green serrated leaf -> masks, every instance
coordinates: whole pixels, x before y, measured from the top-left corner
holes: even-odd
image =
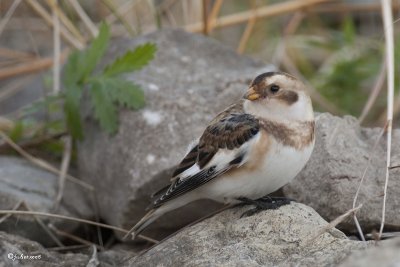
[[[112,63],[106,67],[103,73],[106,76],[113,76],[118,75],[124,73],[131,72],[139,70],[148,64],[154,57],[155,53],[157,49],[155,44],[148,43],[143,45],[139,46],[133,51],[128,51],[122,56],[118,58]]]
[[[143,107],[145,103],[144,94],[141,88],[137,85],[129,81],[118,78],[110,78],[101,76],[96,78],[97,81],[102,83],[108,94],[112,100],[120,105],[133,109],[138,109]]]
[[[113,102],[108,93],[104,82],[99,79],[92,82],[90,93],[94,109],[94,113],[95,117],[99,120],[100,126],[110,134],[114,134],[118,129],[118,121],[116,109],[114,106]]]
[[[83,133],[79,107],[81,98],[82,92],[81,88],[77,85],[72,85],[66,89],[65,96],[64,109],[66,120],[67,126],[71,134],[75,139],[82,140],[83,138]]]
[[[84,51],[82,61],[81,63],[84,67],[81,79],[86,79],[93,71],[99,61],[103,56],[107,48],[110,36],[110,29],[107,24],[103,22],[100,27],[98,36],[93,40],[90,46]]]
[[[98,36],[94,39],[89,47],[82,51],[75,51],[69,56],[68,61],[65,67],[64,84],[68,87],[81,83],[88,78],[95,68],[100,59],[102,58],[107,48],[110,35],[109,30],[109,26],[103,22],[100,27]]]

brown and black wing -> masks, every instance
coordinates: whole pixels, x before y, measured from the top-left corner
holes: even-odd
[[[153,203],[152,208],[160,206],[166,202],[188,192],[193,190],[217,177],[228,170],[241,164],[246,152],[244,149],[239,149],[259,132],[260,127],[258,119],[249,114],[235,112],[231,113],[227,110],[217,116],[206,129],[197,144],[193,146],[174,172],[171,185],[164,188],[159,191],[154,195],[155,199]],[[225,158],[219,162],[212,162],[212,159],[222,150],[229,150],[233,151],[230,156]]]

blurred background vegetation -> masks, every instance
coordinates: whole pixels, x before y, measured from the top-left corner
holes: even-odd
[[[110,27],[111,37],[133,37],[167,27],[180,28],[190,32],[207,35],[233,48],[239,53],[267,63],[272,63],[278,68],[301,78],[309,84],[316,111],[327,111],[337,115],[349,114],[357,117],[362,124],[368,126],[383,126],[386,118],[386,101],[384,55],[384,37],[380,1],[375,0],[347,0],[339,1],[317,0],[156,0],[39,0],[1,0],[0,8],[0,133],[5,134],[21,147],[36,155],[46,154],[60,159],[65,143],[61,138],[69,134],[63,115],[63,99],[58,92],[63,91],[61,68],[75,49],[84,50],[98,34],[101,23],[106,22]],[[400,107],[399,80],[397,75],[394,118],[399,118]],[[399,72],[400,52],[400,34],[395,24],[396,46],[396,68]],[[11,153],[10,142],[0,142],[0,153]],[[394,18],[399,17],[400,1],[393,1]]]

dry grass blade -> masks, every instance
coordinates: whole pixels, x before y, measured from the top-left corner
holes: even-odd
[[[383,86],[385,80],[386,68],[386,62],[384,62],[381,67],[381,69],[373,89],[372,90],[367,101],[358,120],[359,124],[361,124],[364,120],[368,114],[375,102]]]
[[[36,12],[40,15],[49,26],[53,27],[52,19],[51,15],[36,1],[34,0],[26,0],[26,1],[33,9]],[[85,47],[84,44],[73,36],[72,36],[70,32],[65,29],[64,27],[60,26],[60,29],[61,35],[65,40],[76,48],[81,50]]]
[[[18,65],[16,66],[4,68],[0,68],[0,80],[9,78],[15,76],[24,74],[33,73],[47,69],[53,66],[53,62],[54,62],[53,58],[41,58],[37,59],[34,59]],[[60,62],[63,63],[66,59],[70,51],[68,48],[65,48],[61,54],[60,57]]]
[[[77,236],[61,230],[56,227],[52,224],[49,224],[49,229],[50,229],[58,235],[69,239],[77,242],[84,245],[90,246],[94,246],[98,249],[102,250],[103,248],[94,243],[81,238]]]
[[[239,44],[236,51],[240,54],[242,54],[244,51],[248,41],[250,37],[256,22],[256,19],[257,15],[255,14],[251,17],[247,23],[246,27],[240,39]],[[254,13],[257,13],[257,7],[256,3],[252,0],[250,0],[252,8],[251,9]]]
[[[353,201],[353,210],[356,206],[357,202],[358,199],[359,193],[363,184],[366,174],[371,162],[372,158],[373,157],[369,157],[368,161],[362,175],[355,195]],[[363,241],[365,241],[365,239],[361,226],[358,221],[358,220],[355,213],[353,217],[359,234]],[[386,130],[387,125],[386,124],[380,133],[371,151],[375,151],[382,137]]]
[[[38,158],[36,158],[31,155],[24,150],[9,138],[4,132],[0,131],[0,137],[17,152],[25,158],[34,164],[41,168],[58,175],[60,174],[60,171],[58,170],[48,163]],[[81,186],[91,191],[94,191],[94,187],[70,175],[67,175],[67,179],[72,182]]]
[[[23,205],[21,204],[25,201],[20,200],[22,201],[20,201],[11,209],[13,210],[17,210]],[[0,224],[4,222],[5,220],[11,216],[12,216],[11,214],[7,214],[2,217],[0,217]]]
[[[59,0],[47,0],[48,7],[49,6],[52,10],[52,11],[56,13],[56,14],[63,23],[68,30],[72,33],[77,40],[82,43],[85,43],[85,39],[84,38],[81,34],[80,32],[75,26],[64,13],[59,7],[57,1]],[[53,23],[53,27],[55,26]]]
[[[64,140],[64,151],[62,159],[61,168],[59,176],[58,192],[56,197],[55,204],[57,210],[59,206],[62,199],[64,190],[66,177],[71,157],[72,147],[72,139],[70,136],[66,136]]]
[[[210,33],[211,33],[214,27],[214,23],[211,22],[215,22],[218,15],[222,6],[223,2],[223,0],[216,0],[207,19],[206,24],[207,22],[207,28],[209,32]]]
[[[60,89],[60,52],[61,48],[60,35],[60,23],[58,15],[56,11],[56,9],[54,1],[52,1],[53,3],[52,8],[53,30],[53,44],[54,48],[53,63],[53,94],[56,95],[59,93]]]
[[[210,22],[216,28],[224,27],[242,23],[247,21],[251,18],[255,16],[256,19],[262,18],[281,15],[296,11],[300,9],[315,5],[323,2],[332,1],[330,0],[293,0],[291,1],[286,1],[282,3],[272,4],[267,6],[261,7],[257,9],[257,14],[251,11],[247,11],[241,12],[234,14],[221,17]],[[186,26],[186,30],[193,32],[200,32],[204,26],[202,22]]]
[[[15,0],[12,4],[11,6],[6,13],[3,18],[0,22],[0,37],[5,27],[12,16],[14,12],[18,6],[20,4],[21,0]]]
[[[91,34],[93,38],[97,36],[99,31],[98,30],[96,26],[89,17],[81,6],[77,0],[69,0],[70,5],[72,6]]]
[[[394,47],[393,24],[393,20],[391,6],[391,0],[382,0],[382,12],[384,28],[385,36],[386,51],[387,75],[388,92],[387,95],[387,147],[386,170],[384,190],[382,210],[382,216],[380,228],[379,233],[379,237],[383,236],[382,235],[385,222],[386,207],[387,195],[387,191],[389,179],[389,172],[391,157],[392,130],[393,112],[394,86],[394,74],[395,70],[394,65]]]
[[[49,217],[59,219],[67,220],[82,223],[97,226],[108,229],[124,233],[127,233],[128,231],[124,229],[114,226],[83,219],[56,214],[47,213],[43,212],[29,211],[5,210],[0,210],[0,215],[5,215],[9,214],[16,215],[25,215],[36,216]],[[138,235],[138,237],[142,239],[156,244],[158,241],[148,237],[142,235]]]
[[[110,10],[114,15],[116,17],[121,21],[125,28],[129,33],[132,37],[133,36],[135,35],[135,31],[133,27],[130,24],[124,17],[125,16],[121,15],[119,11],[116,7],[114,2],[110,0],[102,0],[102,1]]]
[[[337,225],[343,221],[349,216],[359,210],[362,206],[362,204],[361,204],[355,208],[350,209],[350,210],[343,214],[338,217],[332,221],[327,225],[319,230],[316,234],[305,240],[303,242],[304,245],[308,245],[311,241],[312,242],[321,235],[337,226]]]

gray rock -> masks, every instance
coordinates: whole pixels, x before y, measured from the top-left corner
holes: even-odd
[[[174,236],[164,241],[145,253],[136,257],[129,262],[130,266],[333,266],[339,264],[351,251],[363,249],[371,244],[348,240],[343,233],[336,229],[332,229],[320,235],[316,234],[329,224],[312,209],[302,204],[293,203],[276,210],[264,211],[249,217],[240,218],[241,213],[250,207],[231,209],[183,230]]]
[[[54,206],[58,188],[58,177],[53,174],[34,166],[29,162],[23,159],[12,157],[0,156],[0,209],[6,210],[13,209],[16,205],[24,203],[33,211],[54,213]],[[18,216],[14,215],[0,223],[0,230],[20,235],[39,242],[45,245],[53,245],[54,241],[49,236],[35,220],[33,216]],[[88,194],[81,188],[67,181],[65,186],[64,197],[59,208],[55,213],[82,218],[90,218],[94,216],[92,210],[83,195]],[[50,221],[57,227],[66,231],[71,231],[79,225],[63,220],[56,220],[43,217],[38,217],[46,224]],[[21,206],[19,210],[26,210],[25,206]]]
[[[44,267],[67,266],[85,266],[89,261],[89,257],[82,254],[74,254],[70,253],[64,254],[49,251],[44,248],[38,243],[18,236],[0,232],[0,266],[40,266]],[[25,258],[19,259],[21,255],[35,258]]]
[[[48,250],[38,243],[15,235],[8,234],[4,232],[0,232],[0,267],[17,266],[27,266],[54,267],[58,266],[73,267],[84,267],[95,266],[99,267],[122,266],[127,264],[127,259],[131,258],[134,253],[123,250],[111,250],[93,253],[93,248],[88,249],[83,253],[73,253],[69,252],[65,253],[60,253]],[[21,258],[21,255],[26,256]]]
[[[383,136],[377,147],[373,148],[381,130],[377,128],[372,129],[360,127],[355,118],[348,116],[341,118],[324,113],[318,116],[316,122],[316,145],[310,160],[300,174],[288,185],[284,189],[284,193],[300,202],[311,206],[325,219],[330,221],[352,208],[353,199],[355,195],[361,178],[366,167],[369,166],[359,196],[357,204],[363,203],[363,207],[356,214],[364,231],[369,231],[373,229],[379,229],[383,199],[382,194],[385,180],[386,158],[386,137]],[[386,224],[385,229],[400,229],[400,198],[396,197],[400,195],[400,168],[391,169],[386,211]],[[392,165],[400,165],[400,130],[393,130]],[[352,220],[348,219],[339,225],[339,229],[349,232],[357,232]]]
[[[167,184],[170,178],[171,168],[175,166],[184,155],[188,145],[201,134],[209,121],[221,110],[242,96],[249,83],[255,76],[272,68],[261,63],[257,63],[249,58],[237,55],[234,51],[211,39],[177,30],[164,30],[131,40],[115,40],[112,44],[107,57],[109,61],[125,51],[145,42],[157,42],[158,50],[155,60],[143,70],[125,77],[141,85],[145,92],[147,104],[145,108],[136,112],[124,110],[120,112],[120,127],[118,133],[112,137],[99,130],[99,126],[87,117],[85,124],[85,139],[78,148],[80,176],[95,187],[99,196],[101,217],[111,224],[128,229],[144,215],[146,206],[150,204],[149,195]],[[154,233],[154,229],[175,229],[209,212],[195,204],[165,216],[155,223],[149,232]],[[205,204],[211,209],[217,205]]]
[[[396,239],[378,242],[377,246],[369,248],[363,251],[358,251],[351,254],[343,263],[338,266],[342,267],[377,267],[375,266],[384,267],[396,267],[400,266],[400,253],[399,255],[400,247],[400,238],[396,238]]]

